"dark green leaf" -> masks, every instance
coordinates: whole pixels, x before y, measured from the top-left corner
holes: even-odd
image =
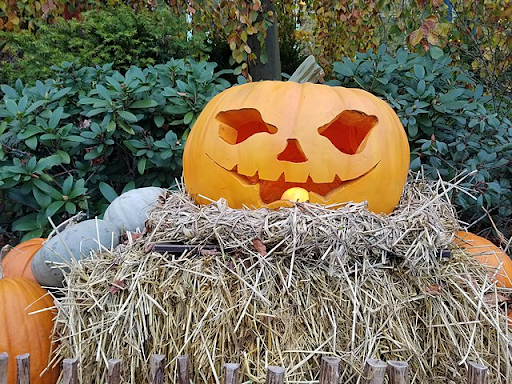
[[[7,109],[12,115],[16,116],[18,111],[18,108],[16,102],[10,99],[6,99],[8,100],[5,100],[5,105]]]
[[[96,89],[101,96],[106,100],[109,102],[112,102],[112,99],[110,93],[105,87],[100,84],[98,84],[96,88]]]
[[[435,60],[436,60],[442,57],[444,53],[442,49],[439,47],[435,46],[431,46],[429,52],[431,57]]]
[[[32,192],[37,202],[40,206],[41,208],[45,209],[51,204],[52,200],[50,196],[43,192],[38,188],[33,188]]]
[[[105,108],[96,108],[98,109],[93,109],[86,113],[87,118],[88,117],[92,117],[98,115],[98,114],[106,112],[108,110]]]
[[[77,209],[76,205],[74,203],[70,202],[66,202],[65,205],[65,209],[68,214],[72,215],[76,213]]]
[[[418,64],[415,64],[413,68],[414,68],[414,72],[415,76],[419,79],[423,79],[425,75],[425,68],[422,66]]]
[[[71,192],[73,185],[73,178],[70,174],[64,181],[62,185],[62,194],[68,196]]]
[[[54,154],[39,160],[39,162],[40,166],[44,169],[50,169],[55,166],[62,164],[62,158],[60,155]]]
[[[39,226],[36,220],[36,215],[37,214],[34,213],[27,215],[13,222],[12,229],[15,231],[23,231],[21,232],[27,231],[34,230],[38,229]]]
[[[159,104],[155,101],[150,99],[146,99],[142,100],[139,100],[132,103],[129,107],[132,108],[151,108],[156,106]]]
[[[188,124],[187,125],[193,120],[194,116],[194,112],[192,111],[189,112],[185,115],[183,121],[184,119],[184,124]]]
[[[47,207],[45,213],[47,217],[51,217],[54,215],[64,206],[65,202],[63,201],[55,201]]]
[[[53,111],[49,120],[48,125],[49,128],[54,129],[56,128],[58,124],[61,119],[63,112],[63,108],[61,107],[59,107]]]
[[[107,200],[107,201],[111,203],[114,199],[118,197],[118,195],[114,189],[111,186],[104,182],[100,182],[99,184],[99,188],[102,194]]]
[[[146,167],[146,163],[147,161],[146,157],[142,157],[138,162],[137,167],[139,174],[143,175]]]
[[[5,95],[10,98],[19,98],[19,95],[17,91],[13,88],[8,85],[4,84],[2,84],[0,88]]]
[[[37,148],[38,142],[38,138],[35,136],[33,136],[24,141],[26,142],[25,143],[30,149],[34,150]]]
[[[117,111],[118,115],[126,121],[131,122],[137,122],[137,117],[133,114],[131,112],[125,111],[119,110],[121,111]]]
[[[155,125],[159,128],[161,128],[165,122],[165,118],[163,116],[159,115],[155,115],[154,117],[154,121]]]

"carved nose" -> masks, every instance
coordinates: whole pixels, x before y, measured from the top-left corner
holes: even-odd
[[[288,139],[287,144],[285,148],[277,157],[278,160],[291,162],[298,163],[306,162],[307,158],[304,153],[297,139]]]

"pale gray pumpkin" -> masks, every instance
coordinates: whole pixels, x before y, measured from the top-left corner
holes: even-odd
[[[142,232],[149,214],[158,204],[160,198],[166,194],[165,189],[154,187],[142,187],[125,192],[115,199],[111,203],[106,210],[103,219],[114,224],[120,232],[127,231],[135,232],[138,228]]]
[[[31,263],[32,272],[37,281],[43,286],[54,287],[63,287],[63,273],[61,267],[65,272],[66,268],[61,266],[55,268],[55,263],[59,264],[64,263],[69,263],[72,259],[79,260],[89,257],[91,252],[100,250],[100,243],[105,249],[110,249],[119,245],[119,232],[114,224],[98,219],[90,219],[68,227],[45,242],[42,246],[35,254]]]

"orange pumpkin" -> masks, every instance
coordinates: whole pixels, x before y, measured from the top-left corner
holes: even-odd
[[[507,254],[490,241],[480,236],[464,231],[455,232],[455,244],[462,248],[468,253],[474,256],[476,260],[487,267],[491,276],[497,280],[497,285],[503,287],[512,288],[512,261]]]
[[[42,246],[43,242],[47,239],[41,238],[33,238],[17,245],[6,254],[2,260],[2,266],[4,277],[25,277],[31,280],[36,281],[31,269],[31,262],[34,255]]]
[[[263,81],[232,87],[219,94],[208,103],[198,118],[185,145],[183,164],[185,186],[197,203],[204,204],[224,198],[229,206],[236,208],[246,206],[252,208],[279,206],[279,201],[288,206],[290,201],[280,198],[288,189],[298,187],[308,192],[309,202],[324,204],[367,201],[371,211],[388,213],[393,211],[401,196],[409,168],[409,147],[407,138],[400,120],[388,104],[364,90],[306,83]]]
[[[43,311],[29,315],[29,313],[39,311],[53,306],[53,300],[41,286],[35,282],[23,277],[17,277],[11,278],[7,277],[0,280],[0,352],[7,352],[9,356],[7,384],[16,384],[16,356],[26,353],[30,353],[30,384],[53,384],[57,382],[59,375],[59,369],[48,370],[41,378],[40,374],[48,364],[51,348],[51,336],[53,328],[53,320],[54,314],[50,311]]]

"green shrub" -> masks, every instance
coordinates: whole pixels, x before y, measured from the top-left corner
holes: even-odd
[[[200,59],[205,53],[204,36],[197,34],[191,35],[187,32],[189,26],[184,17],[173,13],[165,8],[152,12],[142,9],[136,13],[127,5],[118,5],[117,7],[91,11],[82,13],[82,20],[61,20],[55,24],[42,25],[35,35],[26,31],[22,33],[0,32],[0,40],[5,40],[4,56],[1,60],[1,68],[0,83],[13,84],[18,77],[25,83],[30,83],[47,78],[52,74],[51,66],[66,61],[72,62],[76,61],[85,66],[92,66],[113,63],[114,70],[125,71],[132,65],[142,67],[164,63],[173,58],[188,58]]]
[[[489,212],[498,226],[507,236],[511,236],[512,195],[511,188],[512,170],[512,123],[507,116],[501,116],[493,112],[491,96],[485,94],[483,86],[476,83],[472,77],[451,63],[450,57],[437,48],[430,51],[430,55],[420,55],[401,49],[393,56],[386,52],[386,46],[381,46],[377,52],[358,53],[353,61],[348,59],[335,63],[333,67],[336,78],[331,84],[363,88],[381,97],[392,105],[399,116],[408,134],[412,152],[411,159],[411,168],[417,171],[421,167],[428,176],[436,178],[440,175],[445,179],[450,180],[464,173],[474,172],[467,176],[460,185],[468,194],[457,188],[453,194],[453,201],[459,209],[461,219],[469,223],[474,223],[482,217],[484,208]],[[474,230],[478,230],[490,223],[484,218]]]
[[[200,111],[213,96],[228,87],[230,83],[221,77],[231,71],[214,71],[217,64],[180,59],[143,69],[133,66],[124,74],[113,69],[111,64],[94,67],[79,67],[70,62],[54,68],[56,79],[36,82],[35,86],[25,86],[19,79],[13,87],[6,85],[1,86],[4,96],[0,106],[0,202],[0,225],[10,231],[24,234],[24,238],[43,236],[51,230],[47,217],[57,224],[79,211],[84,211],[90,216],[101,214],[109,202],[124,189],[149,185],[171,187],[181,176],[183,142]]]

